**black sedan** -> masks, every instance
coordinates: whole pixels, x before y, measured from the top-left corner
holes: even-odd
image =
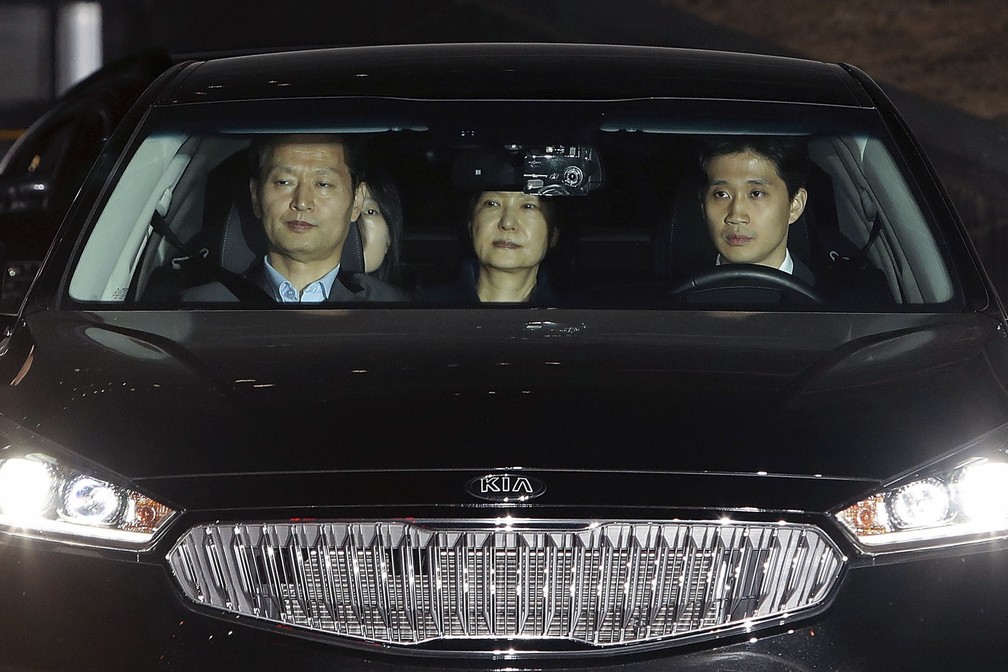
[[[1005,312],[926,157],[878,86],[855,67],[789,59],[668,49],[557,45],[442,45],[332,49],[190,61],[171,66],[141,97],[106,146],[73,204],[19,315],[9,317],[0,362],[7,383],[0,396],[0,670],[383,670],[420,669],[823,670],[1002,670],[1008,653],[1008,348]]]

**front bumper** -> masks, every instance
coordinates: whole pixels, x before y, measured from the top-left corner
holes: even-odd
[[[205,669],[387,671],[409,669],[564,669],[640,671],[663,670],[948,670],[968,665],[971,670],[1003,670],[1008,651],[1004,630],[1008,617],[1008,552],[998,551],[924,559],[881,566],[852,566],[829,609],[811,620],[757,633],[645,654],[529,661],[517,660],[416,659],[406,656],[350,649],[298,637],[285,625],[266,630],[241,623],[241,619],[221,619],[194,611],[181,596],[166,565],[135,556],[89,551],[6,537],[0,541],[0,640],[0,670],[201,670]]]

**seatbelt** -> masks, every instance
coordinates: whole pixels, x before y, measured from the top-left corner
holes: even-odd
[[[830,256],[834,262],[843,259],[844,263],[860,269],[865,267],[867,263],[867,257],[869,249],[877,239],[881,232],[882,228],[881,218],[876,214],[873,220],[872,228],[869,235],[867,243],[861,247],[850,257],[843,257],[836,251],[831,251]]]
[[[242,303],[263,307],[269,306],[276,307],[276,300],[259,286],[241,275],[233,272],[208,259],[207,256],[189,248],[168,225],[164,217],[156,208],[152,215],[150,226],[153,230],[160,235],[179,251],[186,255],[198,267],[219,282]]]
[[[862,193],[862,202],[866,216],[871,216],[872,225],[867,242],[856,250],[850,257],[845,257],[835,250],[831,250],[829,254],[835,268],[844,268],[854,272],[861,271],[867,268],[868,264],[867,258],[869,250],[879,237],[882,230],[882,220],[877,205],[866,195]],[[906,303],[906,298],[904,290],[901,284],[897,282],[901,302]]]
[[[836,262],[841,260],[846,264],[862,270],[866,265],[868,252],[881,233],[882,229],[882,223],[878,207],[873,198],[863,189],[860,194],[862,211],[866,220],[871,220],[872,225],[867,242],[849,257],[844,257],[834,250],[830,252],[831,261]]]

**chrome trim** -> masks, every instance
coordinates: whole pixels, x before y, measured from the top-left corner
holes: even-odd
[[[570,650],[670,642],[733,629],[750,631],[788,619],[824,604],[839,580],[846,561],[831,540],[815,526],[783,523],[523,521],[333,521],[216,524],[191,528],[172,548],[167,558],[181,591],[195,603],[234,614],[343,638],[411,648],[440,640],[439,653],[454,639],[457,650],[472,654],[473,640],[482,640],[488,653],[499,652],[501,640],[524,651],[553,640]]]

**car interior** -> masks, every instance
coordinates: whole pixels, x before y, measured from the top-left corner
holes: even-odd
[[[953,281],[937,238],[884,142],[867,134],[808,135],[808,205],[789,231],[788,249],[816,275],[815,287],[759,269],[737,268],[735,273],[711,272],[716,252],[709,239],[700,206],[701,177],[695,149],[702,134],[687,132],[650,133],[627,128],[555,138],[554,143],[499,143],[413,130],[392,129],[362,134],[370,160],[379,162],[394,179],[402,202],[401,287],[408,292],[450,282],[471,251],[465,232],[467,203],[474,192],[506,186],[554,201],[561,237],[544,262],[567,298],[562,307],[677,309],[702,307],[819,310],[901,310],[920,304],[947,305],[955,296]],[[184,289],[219,279],[220,270],[239,275],[267,249],[264,231],[250,208],[247,149],[252,135],[238,132],[172,132],[151,133],[137,148],[91,230],[68,286],[70,300],[140,308],[178,308]],[[354,225],[345,244],[341,268],[352,272],[364,270],[360,233]]]

